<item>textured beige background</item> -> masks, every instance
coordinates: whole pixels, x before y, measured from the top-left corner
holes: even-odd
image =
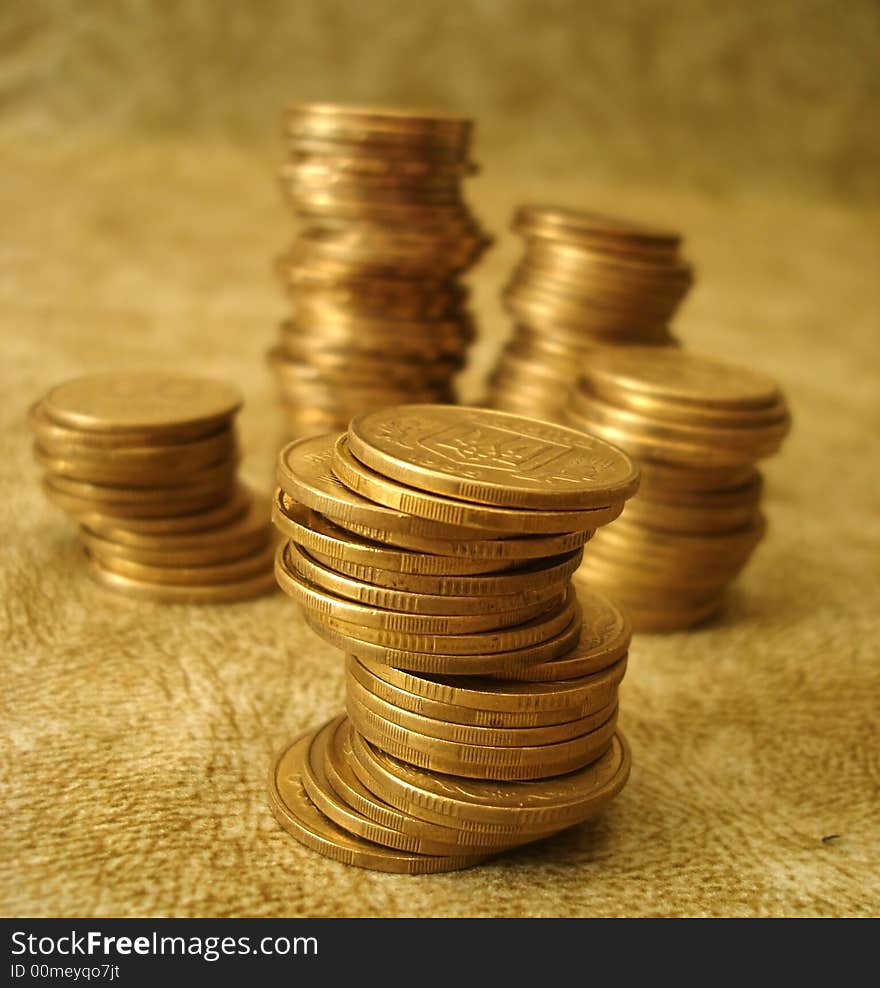
[[[3,340],[0,502],[3,621],[0,913],[23,915],[341,915],[876,914],[880,909],[878,817],[880,660],[878,656],[878,286],[878,6],[873,3],[305,3],[52,3],[5,4],[0,18],[0,294]],[[797,429],[768,471],[770,533],[718,623],[687,635],[638,637],[623,692],[622,720],[634,746],[632,783],[602,820],[464,874],[408,879],[345,868],[302,849],[278,829],[265,806],[264,777],[271,754],[287,737],[337,711],[343,695],[339,656],[309,633],[284,597],[219,608],[151,607],[106,595],[86,580],[70,523],[41,499],[23,420],[27,404],[57,380],[91,369],[177,365],[238,379],[249,400],[242,421],[250,480],[268,485],[275,440],[274,396],[261,359],[284,307],[269,262],[292,233],[274,181],[279,106],[301,95],[431,103],[475,113],[483,175],[471,184],[470,201],[500,242],[473,278],[483,334],[462,389],[471,398],[509,326],[495,297],[519,250],[504,228],[514,203],[536,197],[615,210],[681,227],[700,278],[677,327],[687,343],[757,365],[779,376],[791,398]]]

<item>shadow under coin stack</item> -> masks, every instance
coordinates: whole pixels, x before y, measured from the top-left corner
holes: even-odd
[[[265,497],[256,498],[236,480],[239,457],[234,419],[242,403],[238,390],[219,382],[193,377],[153,373],[119,373],[82,377],[54,387],[30,412],[35,457],[44,470],[43,488],[49,500],[76,518],[92,577],[104,586],[129,595],[156,601],[206,603],[244,599],[275,589],[273,571],[274,538]]]
[[[280,585],[302,608],[313,631],[346,653],[347,714],[294,740],[278,757],[270,773],[270,804],[281,825],[304,844],[349,864],[389,871],[420,873],[464,868],[496,852],[536,840],[597,815],[626,783],[630,752],[616,727],[618,686],[624,674],[631,629],[614,604],[595,592],[574,593],[570,581],[593,530],[615,518],[637,486],[638,474],[625,453],[573,430],[485,409],[410,405],[357,415],[346,434],[311,438],[290,444],[280,453],[274,521],[287,540],[279,549],[275,568]]]
[[[575,383],[585,356],[597,346],[611,344],[674,344],[668,325],[692,283],[692,268],[681,256],[679,235],[592,213],[553,207],[523,206],[515,213],[511,229],[525,238],[525,253],[503,294],[504,304],[517,323],[514,333],[503,350],[489,382],[488,405],[508,411],[562,422],[569,392]]]
[[[412,115],[391,111],[361,110],[329,105],[302,105],[289,108],[285,119],[291,157],[281,170],[282,187],[303,229],[288,253],[278,261],[278,270],[294,308],[292,317],[282,324],[279,343],[268,354],[279,383],[289,439],[345,428],[353,413],[405,401],[454,402],[453,378],[464,364],[466,348],[474,333],[465,289],[458,280],[490,243],[461,197],[461,180],[477,170],[469,156],[472,122],[462,118]]]
[[[746,563],[764,534],[765,524],[760,508],[762,480],[754,461],[776,454],[791,425],[786,403],[774,380],[750,370],[674,348],[609,348],[592,356],[570,404],[568,422],[620,446],[641,463],[641,488],[613,529],[599,533],[579,572],[590,586],[612,594],[628,608],[636,630],[666,631],[688,627],[710,617],[722,606],[724,591]]]

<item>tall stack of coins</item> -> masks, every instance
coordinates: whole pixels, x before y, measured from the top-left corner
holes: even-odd
[[[461,367],[474,330],[460,276],[474,263],[490,242],[461,197],[461,179],[477,170],[470,158],[471,120],[314,104],[292,106],[284,118],[291,156],[280,172],[285,196],[303,227],[292,248],[278,261],[278,271],[294,307],[291,317],[282,324],[279,342],[268,355],[277,377],[289,434],[292,438],[345,428],[353,413],[394,403],[455,401],[452,379]]]
[[[268,505],[236,480],[239,456],[234,420],[242,402],[237,390],[221,382],[193,377],[156,373],[119,373],[83,377],[58,385],[31,408],[30,421],[35,436],[34,455],[45,471],[42,485],[47,497],[77,520],[90,572],[100,584],[129,595],[156,601],[215,602],[241,599],[273,590],[273,537]]]
[[[762,482],[754,462],[776,453],[790,427],[787,405],[775,382],[761,373],[682,350],[669,348],[608,348],[591,356],[568,411],[569,422],[622,447],[641,463],[642,487],[617,524],[598,535],[580,571],[590,585],[612,594],[628,607],[636,630],[672,630],[693,625],[714,614],[722,603],[725,589],[747,562],[765,531],[760,505]]]
[[[593,531],[615,518],[638,485],[637,471],[623,452],[574,430],[485,409],[410,405],[355,416],[346,434],[308,438],[288,445],[279,455],[274,521],[287,540],[279,547],[275,571],[282,588],[300,604],[314,632],[346,652],[347,714],[298,738],[279,755],[270,773],[270,803],[281,825],[305,844],[349,864],[384,870],[417,873],[461,868],[507,848],[533,841],[596,815],[625,784],[631,760],[617,725],[617,688],[624,674],[631,629],[619,609],[597,592],[575,594],[570,581]]]
[[[525,206],[516,211],[511,228],[525,238],[525,253],[503,294],[504,304],[516,322],[514,334],[504,349],[490,379],[489,405],[500,409],[560,421],[584,357],[597,346],[612,344],[672,344],[669,323],[692,282],[692,268],[680,255],[680,235],[590,213],[554,207]]]

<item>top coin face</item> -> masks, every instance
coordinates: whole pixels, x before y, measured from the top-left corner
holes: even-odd
[[[612,505],[634,494],[638,486],[638,469],[623,451],[595,437],[563,426],[488,409],[434,405],[403,405],[364,413],[353,418],[348,433],[349,450],[365,465],[387,477],[416,488],[468,501],[502,507],[581,510]]]
[[[576,209],[542,205],[526,205],[519,208],[514,215],[512,226],[514,230],[529,235],[534,235],[563,240],[584,237],[600,239],[610,238],[630,240],[646,248],[674,253],[677,249],[681,239],[679,233],[645,226],[624,219]]]
[[[608,389],[685,403],[735,409],[764,407],[779,402],[780,393],[775,381],[768,376],[745,367],[674,347],[607,347],[592,352],[585,363],[584,378]]]
[[[203,378],[156,372],[134,372],[97,374],[71,380],[52,389],[43,401],[43,410],[55,422],[85,431],[157,430],[161,432],[194,425],[210,425],[233,415],[242,406],[242,398],[238,390],[224,382]]]
[[[399,139],[417,142],[421,141],[456,147],[464,145],[470,136],[472,123],[469,119],[436,112],[429,113],[389,107],[362,107],[325,103],[310,103],[289,106],[285,114],[287,129],[293,136],[327,138],[364,142]]]

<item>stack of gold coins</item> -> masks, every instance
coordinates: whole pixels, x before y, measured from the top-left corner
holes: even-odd
[[[296,241],[278,263],[278,271],[294,308],[268,358],[278,380],[290,438],[344,429],[353,413],[395,403],[417,401],[454,402],[453,378],[463,365],[474,330],[461,277],[490,243],[461,196],[461,180],[477,170],[470,158],[471,121],[457,117],[421,116],[400,112],[313,104],[290,107],[284,119],[291,157],[281,170],[282,187],[302,229]]]
[[[489,405],[501,409],[562,422],[568,395],[577,378],[582,359],[597,346],[612,344],[673,344],[668,325],[692,282],[691,266],[680,256],[680,235],[590,213],[554,207],[524,206],[515,213],[511,228],[525,238],[525,253],[503,294],[504,303],[516,322],[515,332],[503,351],[490,380]]]
[[[77,520],[91,575],[102,585],[129,595],[156,601],[219,602],[255,596],[273,589],[273,535],[268,504],[236,481],[239,456],[234,420],[242,401],[236,389],[218,381],[162,373],[116,373],[82,377],[57,386],[31,408],[30,421],[35,437],[34,454],[45,473],[42,486],[48,498]]]
[[[722,604],[725,589],[744,566],[763,535],[765,526],[760,507],[762,483],[754,462],[776,453],[791,425],[786,403],[774,380],[754,371],[674,348],[611,347],[591,355],[568,412],[568,422],[620,446],[641,463],[642,487],[617,524],[598,535],[580,571],[589,585],[611,593],[629,608],[636,630],[672,630],[693,625],[713,615]]]
[[[384,870],[416,873],[464,867],[507,848],[533,841],[596,815],[627,782],[629,751],[617,727],[617,693],[625,668],[631,628],[619,610],[598,592],[575,593],[570,582],[592,532],[617,516],[639,481],[629,457],[603,441],[560,426],[484,409],[409,404],[354,417],[347,433],[304,439],[288,445],[279,455],[274,521],[287,541],[279,547],[275,571],[281,587],[300,604],[314,632],[346,652],[347,714],[298,738],[279,755],[270,774],[270,805],[282,826],[307,845],[347,863]]]

